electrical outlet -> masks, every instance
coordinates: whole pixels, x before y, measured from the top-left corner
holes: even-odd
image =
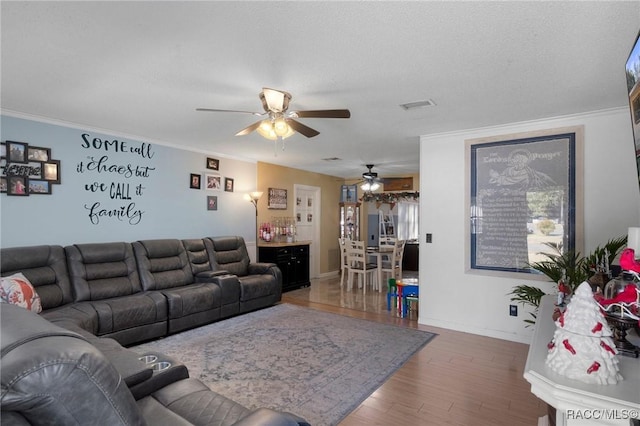
[[[431,233],[427,233],[426,236],[426,243],[432,243],[432,235]]]
[[[518,316],[518,310],[517,305],[509,305],[509,312],[510,316]]]

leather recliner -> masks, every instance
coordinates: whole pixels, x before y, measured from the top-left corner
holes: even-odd
[[[261,262],[251,263],[244,239],[239,236],[229,236],[225,237],[211,237],[203,239],[209,253],[211,266],[214,271],[225,271],[236,276],[229,278],[238,280],[240,291],[240,314],[261,308],[275,303],[281,299],[282,289],[282,274],[279,268],[273,263],[267,263]],[[218,281],[223,281],[225,277],[220,277]],[[221,282],[221,286],[226,285]]]
[[[34,313],[14,305],[2,304],[0,311],[0,322],[3,330],[0,336],[1,360],[1,382],[0,405],[3,425],[164,425],[179,426],[198,425],[221,426],[310,426],[304,420],[296,416],[267,409],[250,410],[212,391],[198,380],[191,378],[180,378],[159,388],[149,387],[149,393],[135,398],[127,386],[132,382],[122,378],[120,373],[103,352],[90,343],[83,335],[57,326]],[[138,374],[137,380],[149,380],[146,376]]]
[[[158,291],[166,297],[168,309],[168,333],[171,334],[218,320],[221,316],[220,307],[220,289],[218,285],[212,282],[206,282],[196,283],[191,268],[186,251],[181,241],[176,239],[138,240],[132,243],[137,262],[140,279],[144,291]]]

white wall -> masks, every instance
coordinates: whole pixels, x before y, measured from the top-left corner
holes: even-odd
[[[526,328],[523,319],[531,317],[520,305],[518,317],[509,317],[509,293],[513,286],[524,284],[537,285],[549,292],[554,291],[552,283],[537,281],[524,274],[521,278],[507,278],[466,273],[465,250],[468,240],[465,230],[465,222],[468,218],[465,211],[465,140],[477,138],[571,126],[584,125],[584,176],[576,178],[584,181],[584,250],[588,252],[612,238],[626,235],[628,226],[640,226],[640,195],[635,165],[632,131],[628,108],[620,108],[604,111],[460,132],[422,136],[420,141],[421,161],[420,186],[421,190],[420,243],[420,300],[419,323],[527,343],[532,335],[532,327]],[[425,244],[425,233],[433,233],[433,243]]]
[[[243,194],[256,189],[256,164],[209,153],[190,151],[152,141],[100,131],[17,117],[1,115],[1,141],[17,141],[51,149],[52,158],[61,161],[61,185],[53,185],[52,195],[11,196],[0,194],[0,243],[2,247],[48,244],[66,245],[76,243],[123,241],[162,238],[200,238],[208,236],[239,235],[250,241],[255,241],[255,210],[251,204],[243,199]],[[206,168],[206,157],[213,157],[220,160],[219,176],[234,178],[234,192],[189,189],[189,174],[217,173]],[[106,170],[88,170],[88,162],[107,156],[106,165],[150,167],[146,176],[133,176]],[[133,204],[132,211],[142,211],[142,216],[133,218],[91,217],[89,208],[99,202],[100,207],[112,211]],[[127,148],[145,146],[144,155],[125,150],[116,150],[114,145],[94,145],[85,141],[83,134],[102,140],[125,142]],[[207,196],[218,196],[218,211],[207,210]],[[129,191],[121,196],[110,191],[112,183],[124,185]],[[106,185],[103,190],[92,191],[86,187],[95,182]],[[141,184],[140,193],[135,192]]]

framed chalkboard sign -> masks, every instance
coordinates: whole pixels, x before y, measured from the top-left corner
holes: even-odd
[[[549,243],[559,246],[563,252],[581,250],[582,234],[582,175],[582,127],[574,127],[539,132],[471,140],[466,145],[470,170],[468,205],[469,267],[473,270],[486,270],[510,272],[538,273],[529,267],[530,263],[543,260],[541,253],[552,253]]]

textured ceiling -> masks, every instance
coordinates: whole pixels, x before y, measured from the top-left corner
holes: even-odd
[[[59,120],[120,135],[277,164],[344,177],[356,177],[366,170],[363,164],[372,163],[382,177],[419,170],[419,136],[626,106],[624,63],[640,26],[640,2],[428,2],[244,2],[1,2],[1,7],[1,110]],[[237,138],[234,134],[257,119],[249,114],[195,112],[196,107],[262,111],[258,94],[263,86],[285,90],[293,94],[290,110],[350,108],[352,119],[299,119],[321,133],[311,140],[297,134],[287,140],[284,152],[255,133]],[[431,98],[438,105],[405,112],[399,104]],[[341,161],[323,161],[337,156]]]

